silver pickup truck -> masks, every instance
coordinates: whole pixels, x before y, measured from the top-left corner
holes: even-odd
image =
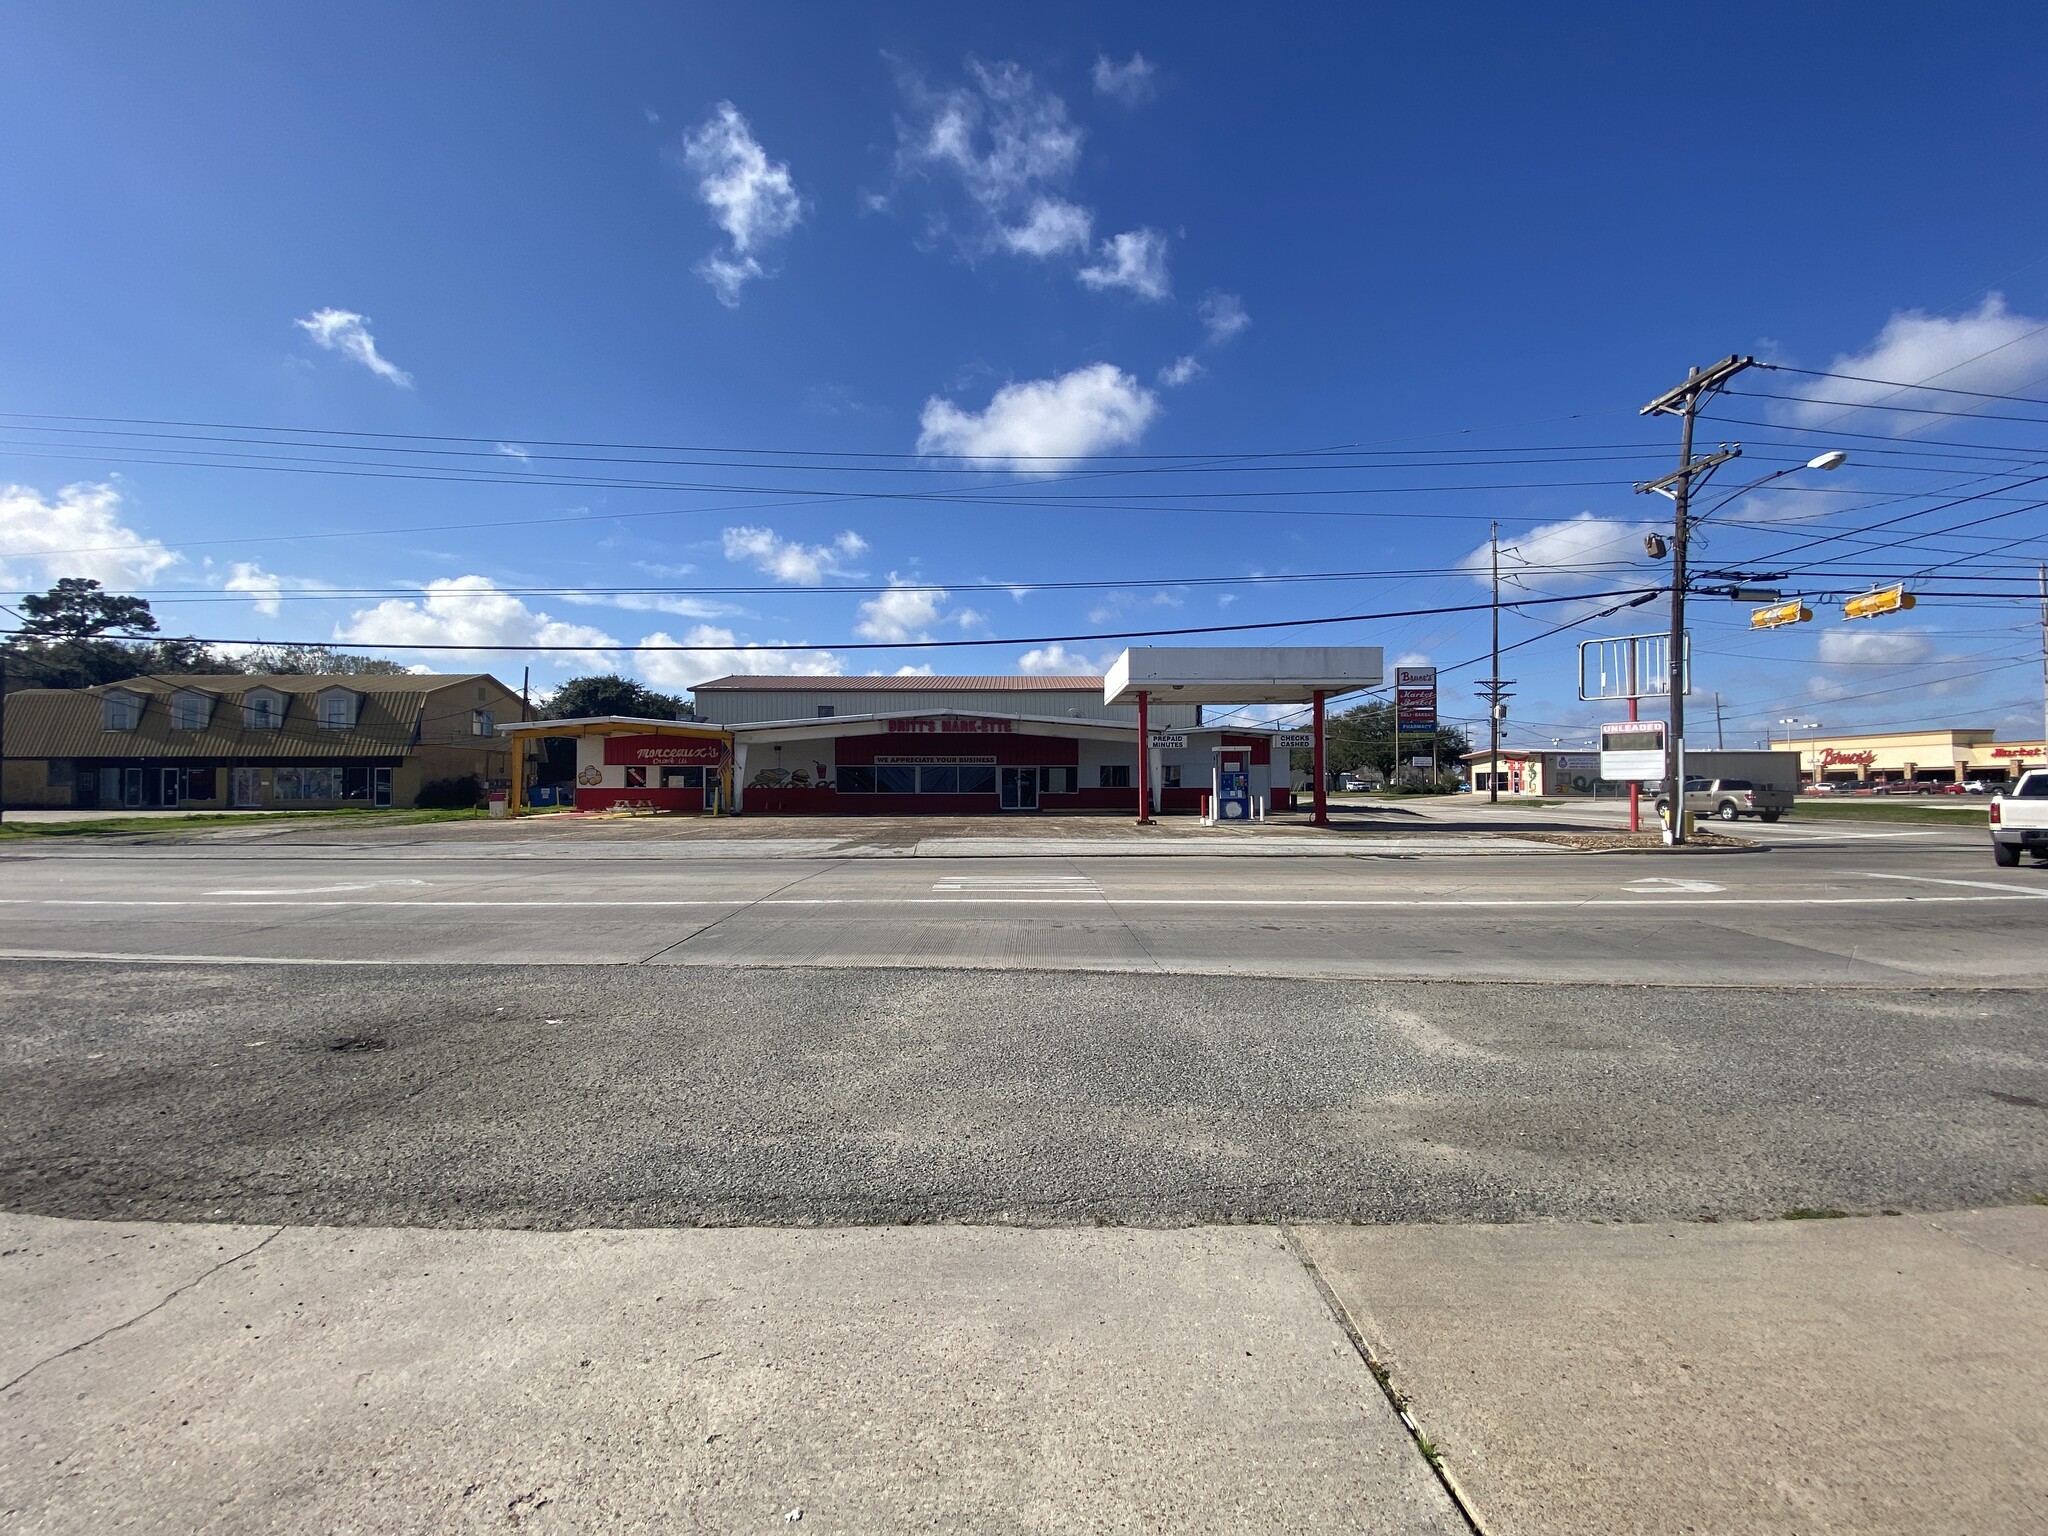
[[[1988,810],[1989,830],[1995,862],[2000,867],[2018,866],[2023,852],[2048,861],[2048,769],[2037,769],[2024,774],[2011,789],[1991,801]]]

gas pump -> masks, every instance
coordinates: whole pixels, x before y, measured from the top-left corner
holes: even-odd
[[[1251,779],[1248,756],[1242,753],[1227,753],[1219,756],[1216,777],[1214,817],[1220,821],[1245,821],[1251,818]]]

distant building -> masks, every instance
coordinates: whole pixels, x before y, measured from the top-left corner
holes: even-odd
[[[1802,783],[1949,783],[1981,780],[1995,782],[2013,778],[2030,767],[2048,766],[2048,745],[2040,741],[2000,742],[1990,728],[1933,728],[1921,730],[1878,733],[1800,733],[1791,738],[1772,740],[1773,749],[1800,753]]]
[[[410,806],[425,783],[473,776],[486,785],[511,781],[514,747],[496,729],[523,718],[520,696],[489,675],[337,675],[217,675],[138,678],[81,690],[30,689],[7,695],[0,797],[9,808],[308,808],[346,806]]]

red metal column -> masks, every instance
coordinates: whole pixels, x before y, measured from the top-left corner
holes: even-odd
[[[1313,799],[1313,825],[1328,826],[1325,754],[1325,692],[1317,689],[1313,694],[1313,772],[1314,776]]]
[[[1629,788],[1630,820],[1629,826],[1632,833],[1640,831],[1639,810],[1640,783],[1632,779]],[[1629,709],[1629,720],[1633,723],[1638,720],[1638,700],[1632,693],[1628,701]]]
[[[1150,824],[1152,820],[1150,813],[1149,756],[1149,692],[1141,689],[1137,696],[1138,718],[1138,748],[1136,781],[1138,793],[1138,824]]]

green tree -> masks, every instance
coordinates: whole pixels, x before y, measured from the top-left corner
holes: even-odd
[[[20,604],[23,620],[19,633],[26,638],[51,639],[85,639],[116,631],[126,634],[156,633],[159,625],[145,599],[105,593],[97,580],[66,576],[45,593],[25,595]]]
[[[408,671],[401,663],[336,650],[326,645],[282,643],[255,647],[241,657],[242,669],[253,674],[318,676],[323,675],[399,675]]]
[[[1395,770],[1394,708],[1390,702],[1370,702],[1332,716],[1328,722],[1326,764],[1340,774],[1368,767],[1391,779]],[[1471,750],[1469,737],[1462,728],[1440,721],[1433,746],[1439,763],[1454,771],[1458,759]],[[1400,742],[1400,755],[1405,758],[1429,755],[1431,748],[1430,735],[1403,731]]]
[[[655,690],[616,674],[601,674],[572,679],[559,686],[546,700],[540,718],[570,719],[612,715],[668,720],[681,718],[689,712],[685,699]]]

